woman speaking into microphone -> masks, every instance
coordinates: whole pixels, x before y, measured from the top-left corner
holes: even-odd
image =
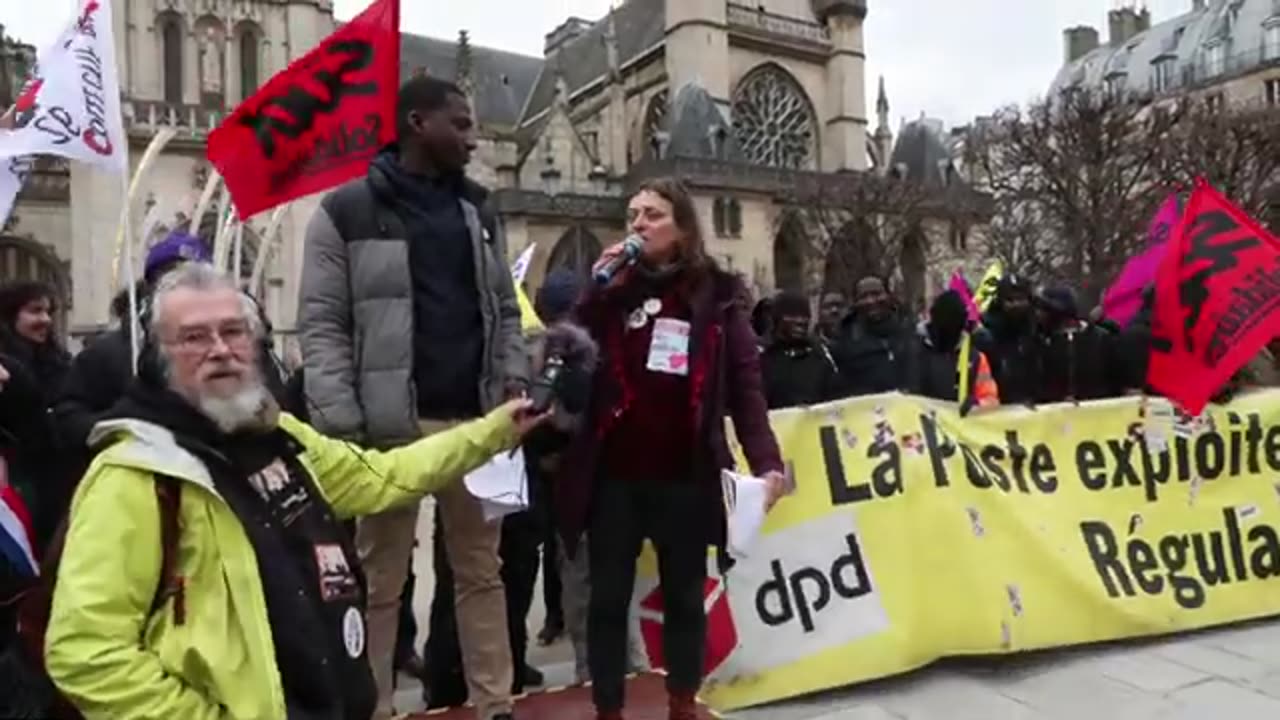
[[[625,674],[628,668],[628,617],[638,553],[646,537],[656,546],[665,613],[663,637],[671,720],[695,719],[695,696],[702,683],[706,618],[703,598],[708,545],[723,546],[726,531],[719,470],[734,465],[725,436],[724,419],[730,416],[753,473],[770,482],[769,506],[783,493],[783,465],[767,416],[755,336],[739,299],[744,292],[740,280],[718,268],[707,255],[692,198],[680,181],[662,178],[644,183],[628,204],[631,241],[643,239],[637,253],[624,242],[607,249],[596,264],[597,283],[578,307],[578,318],[602,348],[593,380],[589,415],[569,445],[556,486],[557,522],[569,552],[582,552],[577,539],[586,530],[591,588],[588,616],[588,659],[599,720],[622,719]]]

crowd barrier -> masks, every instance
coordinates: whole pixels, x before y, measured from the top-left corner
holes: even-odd
[[[797,493],[779,503],[747,558],[738,562],[724,579],[707,582],[709,679],[703,697],[718,710],[735,709],[909,671],[946,656],[1006,653],[1175,632],[1280,614],[1280,390],[1244,394],[1229,405],[1209,407],[1198,420],[1179,416],[1164,399],[1138,397],[1032,408],[1005,408],[960,418],[952,405],[908,396],[886,395],[773,413],[773,427],[797,481]],[[633,620],[652,657],[660,658],[661,607],[653,555],[646,547],[637,582]]]

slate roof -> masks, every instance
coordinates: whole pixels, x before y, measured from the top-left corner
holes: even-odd
[[[551,61],[543,65],[521,117],[521,124],[525,123],[550,106],[555,100],[557,66],[563,72],[569,95],[607,74],[608,62],[604,40],[608,15],[581,35],[565,44]],[[613,10],[620,63],[624,65],[661,41],[665,34],[665,0],[627,0]]]
[[[952,166],[952,155],[948,148],[941,121],[929,119],[922,119],[905,124],[901,129],[892,151],[888,168],[890,172],[905,173],[904,178],[919,183],[932,191],[947,188],[949,170]],[[960,180],[953,176],[953,182]]]
[[[1067,88],[1081,86],[1096,89],[1105,87],[1108,77],[1123,75],[1124,89],[1141,94],[1156,90],[1156,61],[1170,57],[1176,70],[1170,90],[1219,79],[1209,59],[1209,47],[1220,43],[1226,45],[1222,77],[1262,67],[1274,60],[1266,53],[1265,28],[1280,18],[1280,3],[1275,0],[1207,0],[1202,7],[1156,24],[1120,45],[1103,45],[1061,68],[1050,87],[1050,98]]]
[[[483,125],[513,128],[520,119],[521,111],[543,65],[543,59],[499,50],[471,45],[472,58],[473,104],[478,121]],[[405,79],[424,66],[434,76],[453,81],[455,77],[456,42],[406,33],[401,34],[401,76]]]

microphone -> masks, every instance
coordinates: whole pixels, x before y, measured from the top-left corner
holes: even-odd
[[[624,240],[621,253],[610,260],[595,273],[595,280],[598,285],[603,286],[608,284],[620,270],[633,264],[639,256],[645,240],[638,235],[632,234]]]
[[[534,411],[539,414],[551,408],[557,400],[565,410],[573,415],[585,411],[589,397],[591,379],[597,363],[599,350],[586,328],[567,322],[560,322],[547,329],[543,348],[541,368],[531,385],[530,397],[534,404]]]

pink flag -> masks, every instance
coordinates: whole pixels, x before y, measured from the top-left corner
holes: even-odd
[[[980,312],[974,300],[972,293],[968,284],[960,270],[956,270],[951,277],[949,284],[948,289],[956,292],[963,300],[967,309],[970,322],[977,324],[981,319]]]
[[[1156,273],[1164,254],[1167,239],[1180,217],[1182,210],[1179,195],[1175,192],[1170,194],[1153,218],[1147,233],[1147,247],[1128,261],[1119,276],[1107,290],[1103,300],[1104,317],[1126,326],[1141,307],[1143,289],[1155,281]]]

